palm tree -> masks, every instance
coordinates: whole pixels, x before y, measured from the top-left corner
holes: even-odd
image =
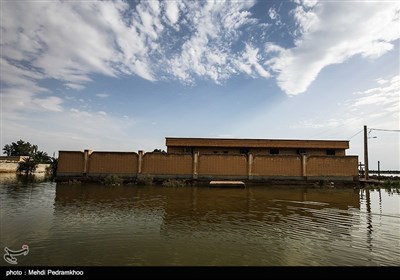
[[[29,156],[22,161],[18,163],[18,165],[17,172],[24,173],[27,175],[31,174],[36,171],[37,163],[33,157]]]

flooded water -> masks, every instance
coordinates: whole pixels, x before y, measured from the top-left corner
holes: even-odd
[[[60,265],[73,266],[77,265],[166,266],[272,266],[396,266],[400,265],[400,195],[385,190],[331,189],[316,189],[282,186],[262,186],[232,189],[200,187],[168,188],[160,186],[127,186],[109,187],[94,184],[66,185],[49,182],[26,183],[2,179],[0,185],[1,211],[1,251],[5,247],[19,251],[25,243],[29,248],[29,254],[18,257],[18,265]],[[2,258],[1,265],[8,265]]]

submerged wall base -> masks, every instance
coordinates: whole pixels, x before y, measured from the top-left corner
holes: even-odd
[[[248,184],[260,184],[291,185],[302,185],[306,184],[329,185],[333,185],[336,183],[358,183],[360,179],[356,176],[317,176],[313,177],[291,176],[253,176],[250,178],[243,176],[198,176],[198,178],[193,178],[189,175],[173,175],[169,174],[163,175],[142,174],[138,175],[120,174],[113,174],[120,177],[126,182],[137,182],[137,180],[147,176],[151,177],[155,183],[170,179],[183,180],[191,184],[207,184],[211,181],[216,180],[221,181],[240,180]],[[98,174],[80,175],[76,173],[61,173],[54,179],[58,182],[69,182],[73,181],[88,182],[101,182],[108,174]]]

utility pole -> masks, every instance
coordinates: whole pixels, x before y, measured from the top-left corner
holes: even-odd
[[[380,179],[380,161],[378,161],[378,179]]]
[[[368,126],[364,125],[364,158],[365,180],[367,180],[369,179],[369,175],[368,156],[368,142],[367,127]]]

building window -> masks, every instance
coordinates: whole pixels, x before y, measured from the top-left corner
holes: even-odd
[[[331,150],[326,150],[326,154],[329,155],[334,156],[335,154],[335,150],[329,149]]]
[[[240,154],[246,154],[246,156],[249,152],[249,149],[247,148],[240,148]]]
[[[223,151],[224,154],[228,154],[228,151]]]
[[[193,148],[187,148],[187,147],[183,149],[183,152],[186,153],[193,153]]]
[[[279,149],[270,149],[270,154],[279,154]]]
[[[297,149],[297,154],[305,154],[306,152],[306,150],[304,149]]]
[[[219,152],[217,151],[213,151],[214,154],[217,154]]]

